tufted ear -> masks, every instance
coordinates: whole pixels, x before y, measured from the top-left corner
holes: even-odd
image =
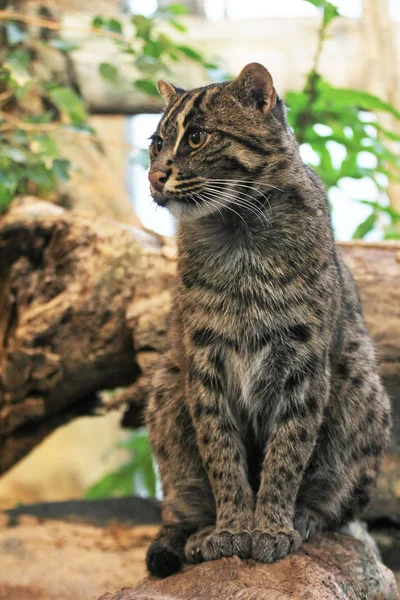
[[[157,81],[157,87],[160,94],[163,98],[168,105],[177,95],[179,95],[184,92],[184,90],[176,87],[170,83],[162,80]]]
[[[275,106],[277,97],[272,78],[268,70],[262,65],[258,63],[251,63],[244,67],[238,76],[231,82],[227,86],[230,91],[244,106],[256,108],[265,114],[269,113]]]

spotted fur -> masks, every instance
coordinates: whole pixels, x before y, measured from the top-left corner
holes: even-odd
[[[259,64],[250,64],[235,80],[186,92],[162,81],[158,86],[168,105],[152,140],[150,177],[154,201],[168,208],[178,219],[178,287],[169,331],[170,349],[161,359],[147,411],[147,425],[163,483],[165,513],[171,517],[148,552],[148,567],[153,574],[163,576],[178,570],[184,558],[192,562],[236,555],[269,563],[284,557],[320,528],[339,528],[366,505],[390,434],[390,404],[378,376],[373,345],[367,333],[354,280],[339,255],[334,242],[325,190],[317,175],[302,162],[294,136],[287,125],[283,103],[276,94],[269,72]]]

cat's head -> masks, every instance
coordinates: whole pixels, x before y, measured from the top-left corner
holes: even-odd
[[[262,195],[271,183],[271,174],[276,171],[285,149],[288,138],[284,104],[277,96],[270,73],[259,63],[251,63],[232,81],[188,91],[183,90],[163,81],[158,81],[158,88],[167,105],[165,112],[152,138],[150,149],[151,168],[149,174],[152,196],[157,204],[167,207],[174,216],[185,219],[197,217],[219,211],[224,207],[233,205],[250,206],[256,197]]]

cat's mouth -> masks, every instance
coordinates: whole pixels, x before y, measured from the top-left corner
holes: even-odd
[[[172,202],[181,203],[186,206],[191,204],[196,205],[196,201],[193,195],[194,194],[182,192],[177,193],[172,191],[157,191],[151,188],[151,194],[156,204],[162,207],[167,207]]]
[[[156,191],[154,188],[151,188],[151,194],[154,201],[155,201],[157,205],[164,207],[167,205],[168,201],[171,198],[165,193]]]

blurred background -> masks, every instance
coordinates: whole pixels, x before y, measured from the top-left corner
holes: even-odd
[[[288,102],[288,119],[299,140],[302,157],[319,172],[328,190],[336,236],[339,240],[364,239],[372,241],[400,239],[400,0],[279,0],[190,0],[173,3],[163,0],[95,0],[19,1],[0,0],[0,207],[4,211],[15,195],[37,194],[72,210],[132,222],[133,209],[144,226],[166,236],[175,233],[171,216],[151,204],[147,178],[147,144],[163,109],[154,84],[161,77],[187,89],[233,77],[249,62],[261,62],[271,71],[277,91]],[[61,427],[0,479],[0,507],[22,503],[85,497],[92,498],[132,494],[159,495],[157,477],[144,430],[129,433],[121,428],[119,411],[105,416],[78,419]]]

